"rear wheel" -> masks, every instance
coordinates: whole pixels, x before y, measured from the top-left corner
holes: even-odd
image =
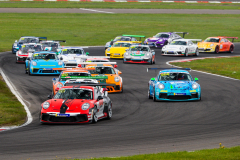
[[[219,53],[219,46],[216,46],[215,51],[215,53]]]
[[[111,119],[112,115],[112,105],[110,103],[107,107],[106,105],[107,109],[106,108],[107,112],[106,111],[107,115],[107,118],[105,119]]]
[[[233,53],[234,47],[232,46],[230,46],[229,51],[229,53]]]
[[[150,95],[150,89],[148,89],[148,98],[150,99],[154,98]]]
[[[187,57],[188,55],[188,49],[186,49],[185,52],[184,56]]]

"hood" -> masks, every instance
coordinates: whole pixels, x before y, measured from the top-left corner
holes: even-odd
[[[33,68],[35,68],[39,67],[40,68],[58,68],[59,66],[58,64],[59,60],[45,60],[40,59],[36,60],[32,60],[35,61],[37,64],[38,65]],[[61,68],[62,66],[63,65],[60,66]]]
[[[60,110],[65,110],[65,112],[77,111],[81,111],[82,110],[81,108],[84,103],[87,103],[91,104],[93,100],[89,100],[75,99],[53,99],[47,102],[51,103],[50,104],[50,105],[49,109],[53,111],[54,112],[60,112]],[[65,106],[69,107],[64,109],[63,107],[67,107]],[[65,105],[62,104],[64,103]]]
[[[185,47],[182,45],[166,45],[166,48],[169,49],[180,49],[180,47]]]
[[[198,46],[201,47],[211,47],[209,46],[213,44],[213,46],[217,45],[217,43],[211,42],[202,42],[198,43]]]
[[[148,42],[155,42],[159,40],[163,40],[163,41],[167,40],[167,38],[163,38],[159,37],[161,38],[152,37],[150,38],[148,38]]]
[[[124,51],[130,47],[111,47],[109,52],[112,53],[124,53],[127,51]]]
[[[130,55],[135,56],[143,56],[147,53],[149,52],[146,51],[134,51],[130,52]]]
[[[82,55],[83,54],[64,54],[60,56],[65,60],[74,59],[74,57],[78,57]]]
[[[169,81],[168,83],[168,80],[165,84],[165,82],[163,83],[167,89],[179,89],[177,90],[181,89],[179,90],[183,89],[182,90],[186,89],[190,89],[192,84],[191,82],[187,81]]]

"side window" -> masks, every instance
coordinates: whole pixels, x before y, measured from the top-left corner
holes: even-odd
[[[223,40],[222,38],[220,42],[221,43],[225,42],[224,38]]]
[[[98,94],[96,87],[94,90],[94,99],[97,100]]]
[[[226,39],[224,39],[225,42],[230,42]]]

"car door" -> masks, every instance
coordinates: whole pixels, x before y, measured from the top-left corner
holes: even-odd
[[[220,41],[220,47],[219,45],[220,51],[225,51],[226,49],[226,44],[224,39],[223,37]]]
[[[229,40],[225,39],[224,38],[226,49],[225,47],[225,51],[229,51],[232,44]]]
[[[95,99],[98,101],[96,103],[97,107],[97,111],[96,115],[98,118],[103,116],[104,115],[103,110],[104,112],[104,100],[102,99],[98,100],[97,98],[102,95],[101,94],[101,93],[99,89],[95,88],[94,91]]]
[[[195,47],[192,41],[188,41],[188,44],[190,53],[195,53]]]

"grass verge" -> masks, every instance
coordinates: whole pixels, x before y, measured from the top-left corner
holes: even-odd
[[[198,70],[203,71],[210,73],[221,75],[237,79],[240,79],[240,57],[233,57],[229,58],[214,58],[199,60],[194,60],[189,62],[185,62],[171,63],[171,64],[182,67],[190,68],[194,70]]]
[[[226,3],[222,3],[218,4],[214,3],[215,4],[207,3],[171,3],[153,2],[149,3],[139,2],[129,2],[125,3],[119,2],[69,2],[60,1],[56,2],[43,2],[39,1],[27,2],[12,1],[10,2],[0,2],[0,8],[99,8],[120,9],[222,9],[235,10],[239,10],[240,8],[240,4],[236,3],[237,4]]]
[[[107,41],[109,41],[117,36],[124,34],[144,35],[148,37],[152,36],[159,32],[180,31],[186,31],[190,33],[185,38],[199,38],[204,39],[210,36],[229,36],[240,37],[239,27],[240,25],[240,15],[205,15],[191,14],[193,15],[185,14],[76,14],[66,13],[62,14],[52,13],[34,13],[30,14],[24,13],[2,13],[0,16],[0,51],[7,51],[11,50],[12,44],[22,36],[47,36],[49,40],[54,39],[64,39],[68,42],[62,44],[66,46],[82,46],[105,45]],[[236,40],[240,42],[240,39]]]
[[[222,148],[214,149],[208,149],[200,150],[192,152],[183,151],[173,152],[164,153],[152,154],[137,155],[125,157],[104,158],[92,158],[90,159],[101,160],[146,160],[231,160],[239,160],[240,154],[240,147],[236,147],[228,148],[220,147]],[[75,159],[73,160],[77,160],[79,159]]]
[[[26,119],[27,114],[26,113],[23,106],[18,100],[12,93],[9,89],[1,76],[0,77],[0,126],[9,125],[20,125],[24,123]]]

